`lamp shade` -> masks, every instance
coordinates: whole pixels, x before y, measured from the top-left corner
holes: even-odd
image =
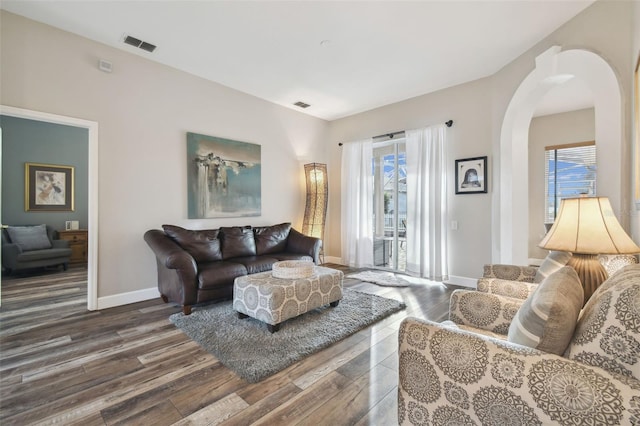
[[[622,254],[639,253],[640,249],[627,234],[617,220],[607,197],[586,197],[584,198],[570,198],[561,200],[559,212],[554,224],[539,245],[543,249],[563,251],[585,254]]]
[[[327,168],[326,164],[314,163],[304,164],[306,185],[306,203],[302,229],[302,233],[306,235],[318,238],[323,239],[328,197],[328,189]]]

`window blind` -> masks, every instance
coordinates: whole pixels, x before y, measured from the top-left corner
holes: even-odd
[[[556,146],[545,147],[545,223],[551,223],[555,220],[561,199],[583,196],[596,196],[596,150],[595,141]]]

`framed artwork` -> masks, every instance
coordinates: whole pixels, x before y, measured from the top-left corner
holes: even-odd
[[[455,160],[455,181],[456,187],[455,194],[487,193],[487,156],[479,157]]]
[[[193,219],[256,216],[261,216],[261,145],[192,133],[187,133],[187,152],[188,218]]]
[[[74,211],[74,167],[68,166],[33,163],[25,163],[25,211]]]

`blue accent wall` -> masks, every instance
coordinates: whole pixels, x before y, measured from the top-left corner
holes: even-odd
[[[2,224],[9,225],[45,224],[60,230],[65,229],[65,221],[78,220],[81,229],[87,229],[88,223],[88,129],[0,115],[0,125],[2,132]],[[74,188],[75,204],[74,211],[55,212],[25,211],[25,163],[37,163],[70,166],[74,166],[75,182]]]

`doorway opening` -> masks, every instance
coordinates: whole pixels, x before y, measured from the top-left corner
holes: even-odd
[[[1,105],[0,110],[0,115],[14,117],[87,129],[88,157],[88,244],[87,267],[87,310],[94,310],[98,308],[97,273],[98,257],[97,249],[98,245],[98,123],[91,121],[70,117]]]
[[[378,142],[374,142],[372,167],[374,192],[373,213],[374,234],[373,251],[374,267],[382,269],[402,272],[406,271],[406,222],[407,216],[406,163],[406,140],[402,137]]]

